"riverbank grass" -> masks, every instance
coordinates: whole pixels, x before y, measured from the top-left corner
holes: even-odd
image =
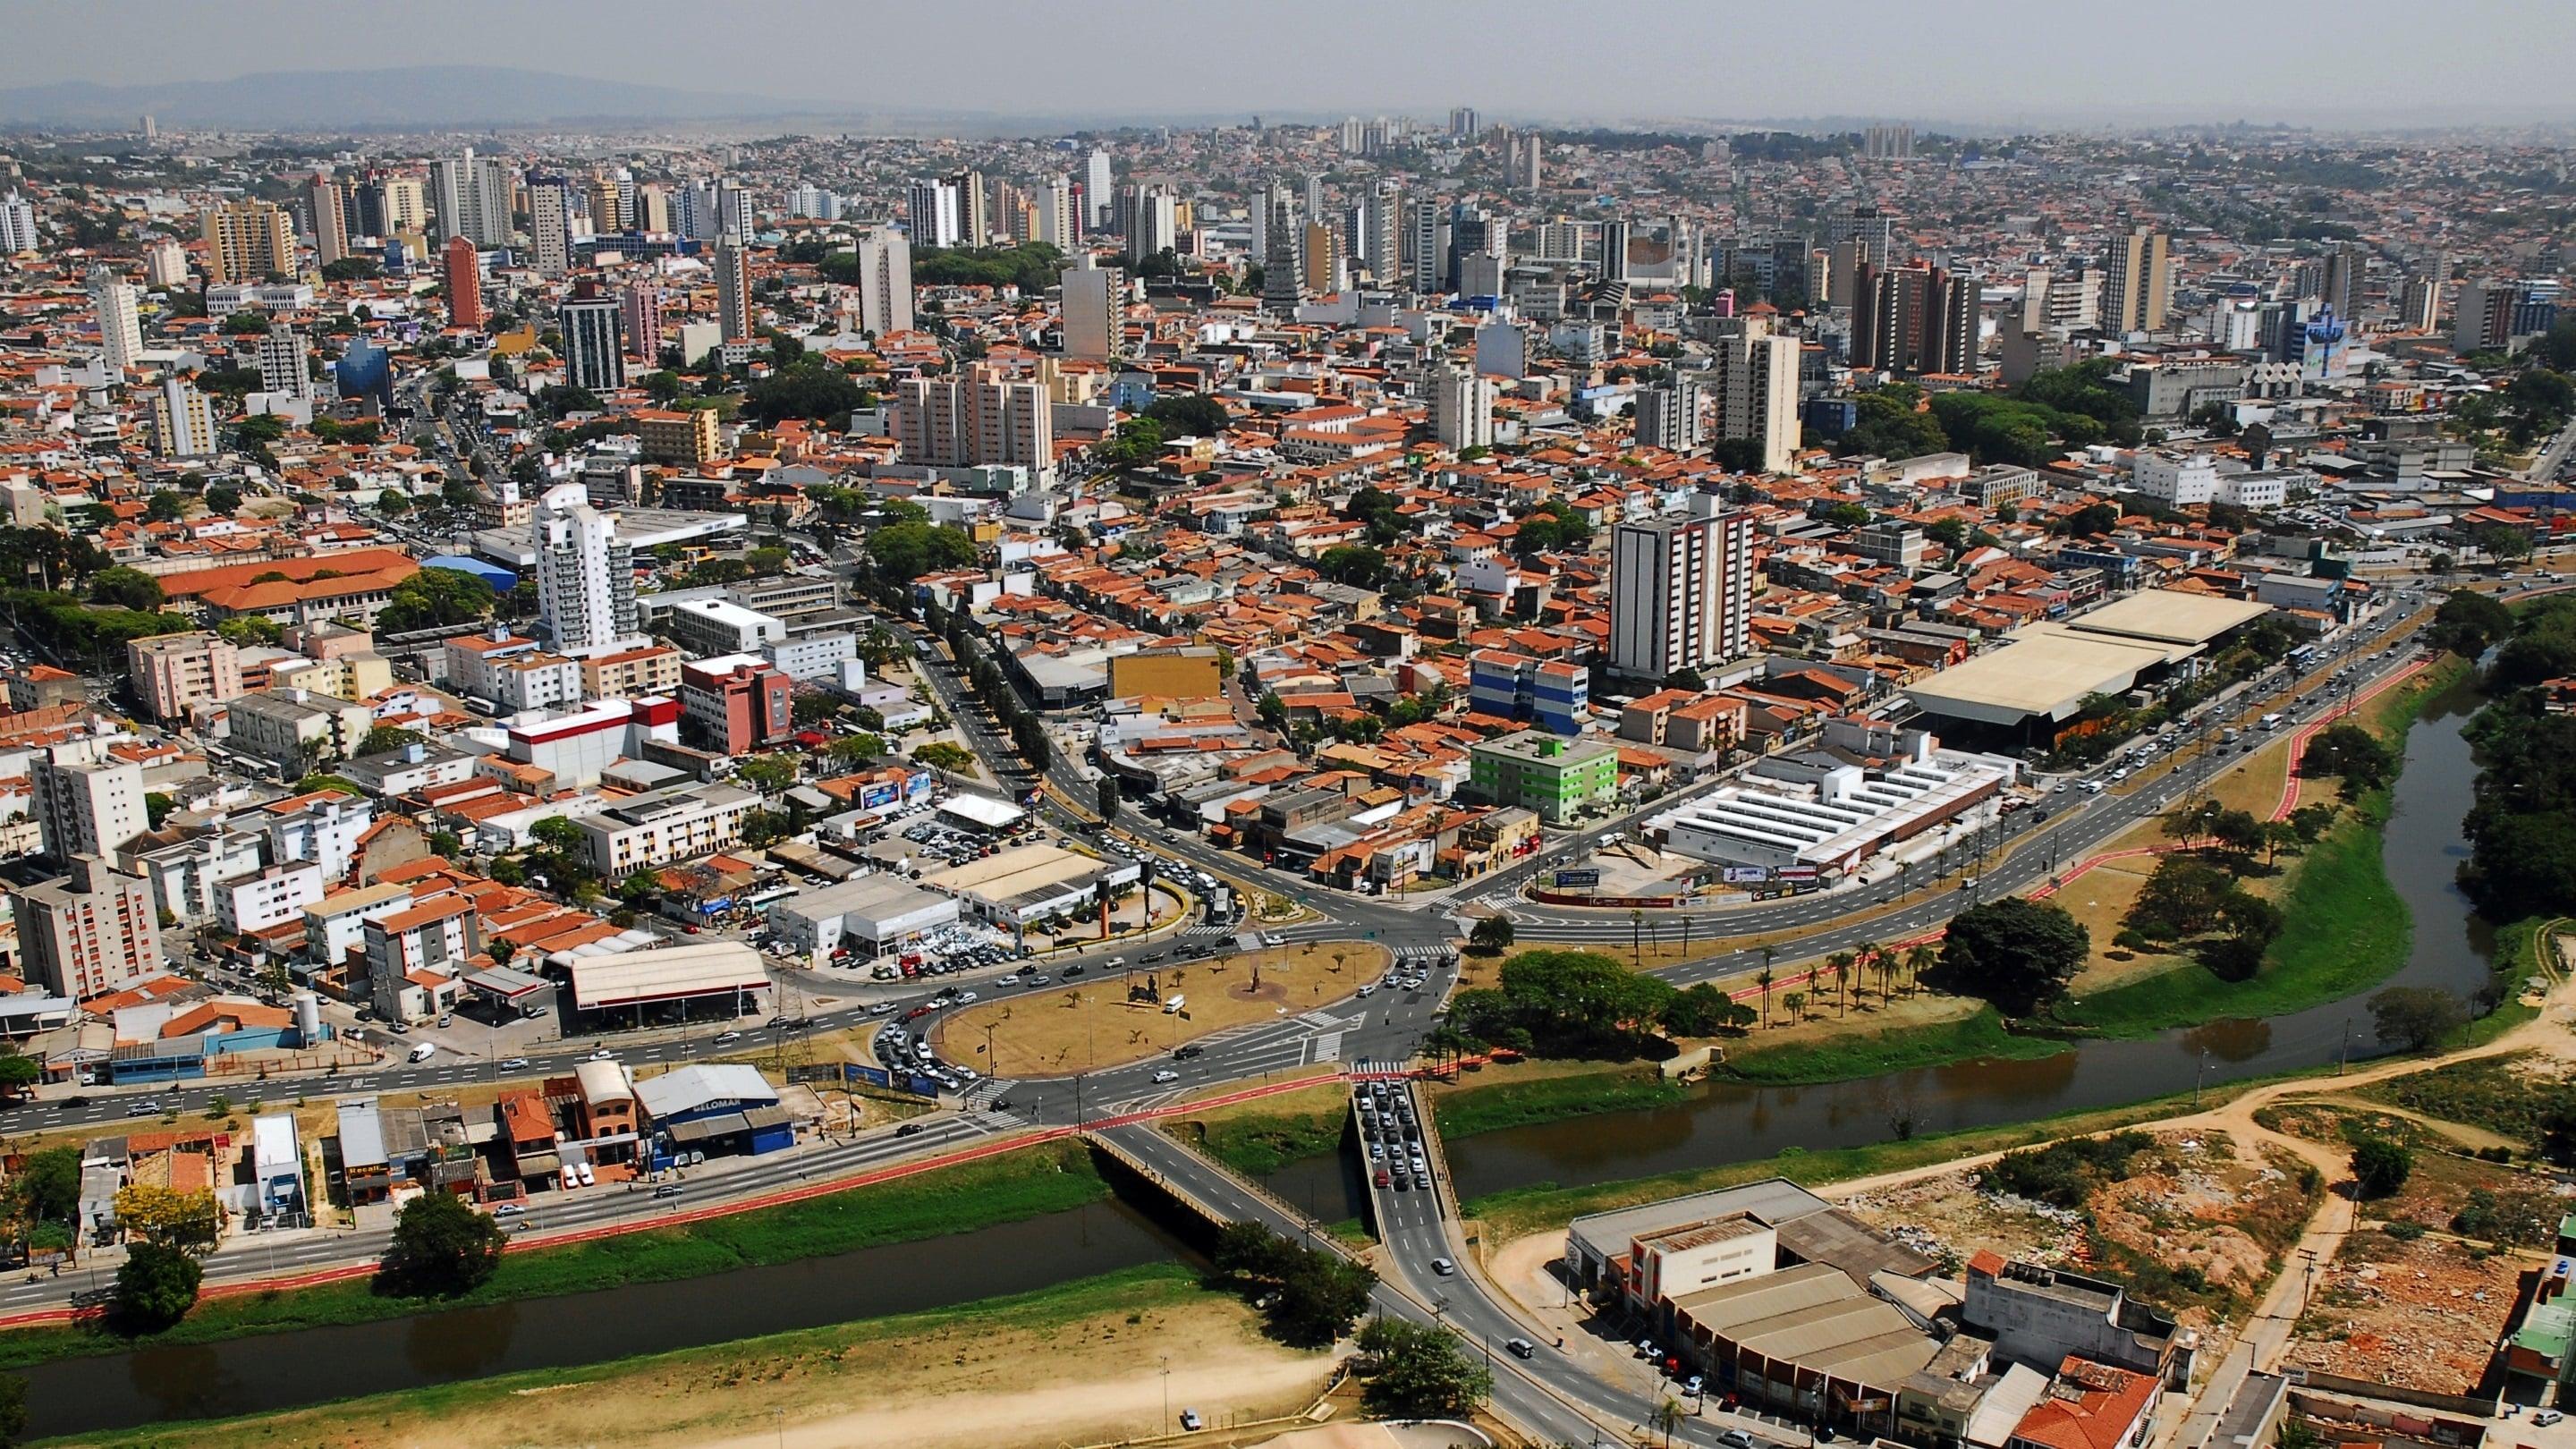
[[[251,1418],[159,1425],[81,1442],[137,1449],[237,1449],[284,1444],[620,1444],[635,1449],[750,1441],[902,1449],[1053,1444],[1150,1435],[1161,1413],[1159,1363],[1170,1361],[1173,1404],[1189,1404],[1218,1421],[1301,1409],[1324,1379],[1325,1361],[1261,1341],[1251,1311],[1230,1296],[1207,1291],[1182,1264],[1152,1264],[1005,1298],[587,1366],[509,1374]]]
[[[1547,1062],[1488,1067],[1455,1083],[1432,1088],[1433,1104],[1442,1138],[1452,1140],[1494,1131],[1602,1113],[1640,1110],[1676,1105],[1692,1099],[1699,1089],[1664,1078],[1656,1066],[1631,1064]]]
[[[1248,1102],[1223,1105],[1165,1120],[1161,1130],[1239,1173],[1258,1179],[1276,1172],[1293,1161],[1338,1150],[1350,1114],[1348,1088],[1337,1078],[1327,1078],[1314,1087]]]
[[[586,1292],[629,1284],[679,1280],[923,1239],[1050,1214],[1105,1199],[1110,1192],[1086,1149],[1075,1143],[1056,1143],[802,1201],[660,1229],[624,1233],[571,1245],[510,1251],[490,1281],[458,1299],[426,1299],[377,1294],[366,1279],[294,1289],[210,1298],[164,1333],[134,1340],[90,1324],[36,1327],[0,1333],[0,1368],[121,1351],[141,1345],[181,1345],[402,1317],[451,1308]]]

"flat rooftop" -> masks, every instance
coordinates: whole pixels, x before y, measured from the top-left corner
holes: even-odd
[[[1595,1256],[1605,1259],[1625,1254],[1635,1239],[1690,1224],[1738,1214],[1750,1214],[1776,1226],[1831,1208],[1830,1203],[1786,1178],[1775,1178],[1733,1187],[1581,1217],[1569,1224],[1569,1236],[1591,1249]]]
[[[1919,706],[1932,713],[2002,725],[2017,724],[2036,715],[2061,720],[2074,715],[2089,695],[2122,693],[2134,687],[2140,674],[2170,662],[2171,645],[2072,632],[2058,625],[2039,624],[2015,631],[2002,646],[1907,686],[1904,691]]]
[[[2146,590],[2064,621],[2065,626],[2081,632],[2179,644],[2202,645],[2271,611],[2270,605],[2211,594],[2174,590]]]

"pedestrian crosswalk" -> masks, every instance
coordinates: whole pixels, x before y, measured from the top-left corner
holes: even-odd
[[[1236,934],[1236,927],[1220,922],[1201,922],[1185,928],[1180,934],[1186,937],[1222,937]]]
[[[1318,1064],[1336,1062],[1340,1060],[1341,1044],[1344,1033],[1338,1030],[1320,1033],[1313,1039],[1310,1060]]]
[[[1453,954],[1448,946],[1433,944],[1401,946],[1394,948],[1395,959],[1400,962],[1420,960],[1426,964],[1443,964],[1452,958]]]
[[[1008,1079],[986,1078],[969,1086],[961,1097],[961,1105],[969,1111],[982,1110],[992,1102],[1004,1096],[1015,1083]]]

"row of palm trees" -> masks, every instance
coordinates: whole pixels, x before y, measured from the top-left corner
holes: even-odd
[[[1839,993],[1838,1015],[1847,1015],[1853,999],[1853,980],[1856,975],[1865,980],[1875,971],[1882,1000],[1894,1000],[1900,974],[1908,996],[1921,989],[1921,976],[1938,963],[1938,952],[1931,942],[1921,940],[1902,952],[1867,941],[1856,949],[1828,955],[1817,977],[1831,976]],[[1762,1024],[1767,1028],[1769,1021],[1769,1001],[1777,979],[1773,964],[1777,948],[1766,946],[1759,948],[1764,962],[1754,977],[1761,996]],[[1804,993],[1794,993],[1801,1008],[1805,1001]]]

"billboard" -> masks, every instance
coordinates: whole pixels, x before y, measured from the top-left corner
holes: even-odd
[[[941,1089],[940,1085],[935,1079],[919,1074],[910,1074],[903,1088],[915,1095],[934,1099],[939,1096]]]
[[[933,783],[932,773],[926,768],[912,771],[906,783],[905,791],[907,798],[917,797],[930,791]]]
[[[1811,865],[1797,865],[1778,868],[1777,877],[1785,881],[1814,881],[1818,875],[1818,867]]]
[[[1724,867],[1721,878],[1724,883],[1739,884],[1759,883],[1769,880],[1768,867],[1756,866],[1733,865]]]
[[[882,1089],[891,1090],[893,1085],[890,1073],[882,1068],[853,1064],[847,1067],[847,1078]]]
[[[1600,884],[1601,872],[1596,868],[1571,868],[1554,871],[1553,884],[1561,888],[1596,888]]]
[[[859,803],[863,809],[880,809],[896,804],[900,798],[900,788],[890,782],[866,786],[860,796]]]

